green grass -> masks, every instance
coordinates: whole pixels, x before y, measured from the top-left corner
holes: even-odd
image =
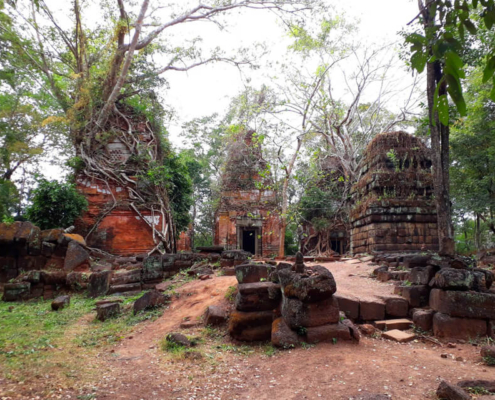
[[[237,292],[237,287],[235,286],[229,286],[225,294],[225,299],[231,303],[232,303],[236,300],[235,299]]]
[[[0,364],[3,368],[2,372],[6,378],[21,379],[55,368],[62,369],[68,378],[74,374],[68,371],[79,370],[79,364],[84,363],[81,357],[76,357],[72,355],[81,351],[87,356],[89,348],[95,348],[118,342],[137,324],[143,321],[156,319],[163,313],[163,309],[157,309],[133,315],[131,304],[142,294],[126,298],[122,304],[122,313],[117,317],[102,322],[93,318],[96,299],[87,298],[80,294],[71,296],[70,306],[57,312],[51,311],[51,300],[40,300],[18,303],[12,303],[0,302]],[[13,307],[12,311],[8,310]]]
[[[8,367],[22,366],[28,358],[33,362],[46,357],[46,350],[57,348],[59,344],[59,339],[63,338],[66,330],[94,307],[94,300],[85,299],[81,296],[72,296],[70,307],[57,312],[51,311],[51,300],[46,301],[42,300],[22,303],[0,303],[0,344],[0,363]],[[9,311],[9,307],[13,307],[12,312]]]

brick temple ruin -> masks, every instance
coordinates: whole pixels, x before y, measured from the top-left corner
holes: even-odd
[[[149,252],[157,246],[157,236],[153,232],[152,225],[157,230],[169,225],[163,214],[158,211],[153,212],[153,206],[143,207],[135,196],[131,194],[127,186],[138,187],[138,180],[139,168],[135,159],[139,157],[137,148],[145,149],[150,154],[156,154],[162,151],[146,120],[136,115],[125,120],[112,116],[113,129],[128,130],[128,120],[132,124],[134,144],[126,143],[124,135],[116,133],[102,148],[98,156],[105,165],[115,171],[120,171],[121,184],[114,180],[103,180],[98,175],[81,172],[77,175],[76,182],[77,190],[85,196],[88,202],[88,209],[76,222],[76,231],[85,236],[88,245],[116,255],[132,255]],[[165,235],[174,244],[174,239],[168,229]]]
[[[215,215],[215,233],[214,244],[228,249],[241,249],[249,252],[254,255],[267,257],[278,254],[280,240],[279,235],[280,223],[277,211],[277,194],[272,188],[272,180],[265,161],[262,157],[261,148],[254,131],[238,134],[228,146],[227,155],[221,186],[220,203]]]
[[[437,217],[433,193],[433,180],[429,150],[420,139],[405,132],[393,132],[377,135],[367,147],[363,155],[362,177],[353,188],[352,193],[354,204],[350,214],[351,226],[351,250],[353,254],[384,252],[438,251]]]

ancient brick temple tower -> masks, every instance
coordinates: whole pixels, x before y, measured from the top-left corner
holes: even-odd
[[[276,192],[271,189],[271,179],[267,170],[267,165],[262,157],[260,144],[254,132],[250,131],[238,135],[228,147],[224,173],[222,178],[220,203],[215,215],[215,245],[223,246],[227,249],[243,249],[255,255],[266,257],[277,254],[280,242],[279,233],[279,216],[276,210],[277,206]]]
[[[88,209],[76,223],[77,231],[85,236],[89,246],[95,247],[117,255],[129,255],[148,252],[154,249],[158,243],[157,234],[153,232],[152,226],[161,231],[166,227],[165,239],[170,240],[175,245],[174,236],[171,232],[171,223],[165,218],[163,214],[151,207],[143,207],[132,196],[127,186],[138,187],[137,169],[133,163],[136,156],[136,150],[126,142],[124,136],[115,134],[102,149],[100,157],[103,158],[106,166],[116,171],[121,171],[121,176],[125,176],[124,184],[130,181],[131,185],[120,184],[115,181],[105,181],[96,176],[89,176],[82,172],[78,174],[76,181],[78,191],[84,195],[88,202]],[[130,117],[124,121],[116,118],[113,125],[124,131],[128,129],[129,120],[132,125],[132,134],[136,143],[151,153],[156,154],[159,150],[156,137],[142,117],[136,116],[134,120]]]
[[[362,177],[353,188],[353,207],[351,211],[351,250],[354,254],[380,252],[438,250],[437,217],[433,194],[433,180],[431,172],[431,162],[428,149],[421,140],[405,132],[379,134],[368,146],[364,153]]]

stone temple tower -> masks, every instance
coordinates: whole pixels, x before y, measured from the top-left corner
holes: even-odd
[[[363,163],[362,176],[352,190],[353,205],[350,216],[351,224],[351,251],[355,254],[382,252],[419,252],[429,250],[438,251],[437,215],[433,194],[433,182],[429,150],[420,139],[402,131],[377,135],[363,153]]]
[[[261,146],[254,131],[244,132],[238,134],[227,147],[227,157],[222,177],[220,201],[215,214],[215,245],[219,245],[227,249],[242,249],[248,251],[254,255],[268,257],[277,254],[280,242],[279,233],[280,220],[277,211],[277,193],[273,190],[271,176],[266,162],[262,157]]]

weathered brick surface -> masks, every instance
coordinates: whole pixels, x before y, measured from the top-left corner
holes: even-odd
[[[495,319],[495,294],[473,292],[453,291],[446,291],[438,289],[432,289],[430,296],[430,307],[435,310],[441,313],[447,314],[453,317],[489,319]]]
[[[466,318],[457,318],[438,312],[433,317],[433,331],[435,336],[442,338],[451,338],[467,340],[470,339],[475,339],[483,336],[487,334],[487,324],[486,320]]]
[[[417,138],[404,132],[394,132],[379,135],[369,144],[363,156],[364,160],[361,179],[352,189],[354,205],[350,215],[351,223],[351,250],[354,254],[378,252],[411,251],[438,250],[438,239],[436,225],[437,219],[435,205],[432,198],[433,190],[433,182],[430,169],[431,165],[427,147]]]
[[[260,189],[258,184],[263,183],[266,187],[272,183],[271,177],[261,176],[260,172],[266,170],[266,162],[262,159],[260,144],[253,145],[253,131],[240,133],[228,146],[227,157],[221,184],[220,204],[215,213],[215,236],[214,241],[215,245],[223,246],[226,250],[243,248],[242,236],[244,230],[249,230],[255,237],[257,255],[270,256],[278,253],[279,243],[280,221],[277,209],[277,199],[275,190]]]

